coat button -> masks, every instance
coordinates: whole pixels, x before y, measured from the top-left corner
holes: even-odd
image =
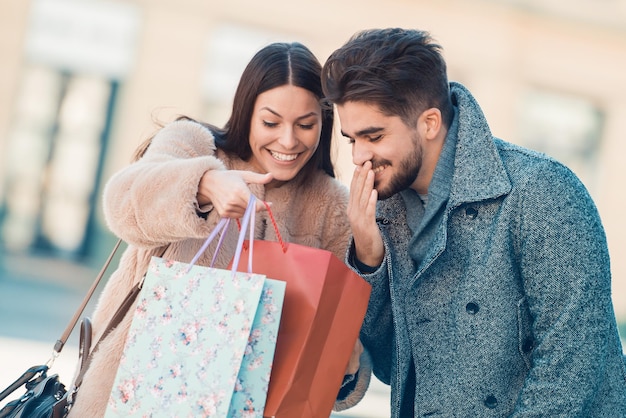
[[[487,408],[492,409],[496,408],[498,401],[496,397],[492,395],[490,395],[484,400],[484,404]]]
[[[466,305],[466,312],[472,315],[476,314],[479,310],[479,306],[475,303],[473,302],[471,302]]]
[[[472,207],[467,207],[465,211],[466,215],[471,218],[474,219],[476,218],[478,214],[478,210],[476,208]]]

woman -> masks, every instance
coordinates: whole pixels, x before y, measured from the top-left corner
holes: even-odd
[[[167,258],[185,262],[190,261],[221,217],[240,218],[252,193],[261,200],[269,202],[281,236],[286,241],[329,250],[343,260],[349,236],[349,226],[346,215],[348,190],[335,179],[330,154],[333,119],[332,109],[324,104],[320,78],[321,66],[312,53],[300,43],[275,43],[264,48],[255,55],[244,71],[235,94],[231,117],[223,129],[184,118],[163,127],[139,153],[136,161],[113,176],[104,189],[104,214],[111,230],[129,244],[120,261],[120,265],[103,290],[93,316],[93,337],[96,342],[111,317],[129,291],[142,277],[152,256],[164,254]],[[71,418],[103,416],[132,319],[131,313],[99,345],[69,414]],[[237,224],[232,221],[214,266],[225,269],[232,257],[237,237]],[[276,234],[262,203],[258,201],[255,239],[277,240]],[[214,243],[196,263],[200,265],[210,265],[214,247]]]

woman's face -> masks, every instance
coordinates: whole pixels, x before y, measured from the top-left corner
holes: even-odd
[[[284,85],[267,91],[259,95],[256,100],[252,116],[249,140],[253,155],[250,162],[262,173],[272,173],[274,180],[270,185],[275,187],[294,178],[311,157],[318,147],[322,125],[322,119],[321,108],[318,100],[313,93],[303,88],[290,85]]]

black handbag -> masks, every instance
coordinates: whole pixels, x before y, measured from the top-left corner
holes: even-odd
[[[81,327],[79,353],[80,368],[71,391],[68,391],[63,383],[61,383],[57,374],[48,375],[49,370],[62,350],[77,322],[104,274],[120,244],[122,240],[118,241],[82,302],[67,326],[60,339],[56,341],[51,359],[45,364],[31,367],[14,382],[0,393],[0,402],[24,385],[26,391],[21,397],[7,403],[0,411],[0,418],[62,418],[66,416],[86,370],[89,364],[91,349],[91,323],[88,317],[81,320]],[[135,300],[140,285],[133,289],[107,327],[100,341],[117,325],[125,313]]]
[[[43,365],[31,367],[0,395],[0,399],[3,399],[15,390],[25,384],[27,392],[20,398],[12,401],[6,404],[0,411],[0,417],[21,417],[36,418],[63,417],[59,413],[64,408],[60,402],[64,399],[67,392],[64,385],[60,382],[57,374],[47,376],[48,366]],[[53,411],[57,404],[59,411],[56,415]]]

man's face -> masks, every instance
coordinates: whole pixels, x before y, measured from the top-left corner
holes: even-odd
[[[348,102],[337,106],[338,115],[340,120],[342,135],[348,138],[352,146],[353,164],[360,166],[367,161],[371,161],[375,176],[374,187],[377,191],[379,200],[384,200],[401,191],[410,187],[415,188],[416,180],[421,168],[423,155],[422,148],[422,142],[416,128],[407,126],[399,116],[388,116],[382,113],[378,106],[362,102]]]

